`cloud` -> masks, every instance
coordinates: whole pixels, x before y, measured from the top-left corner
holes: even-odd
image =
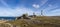
[[[51,13],[44,13],[45,16],[56,16],[60,15],[60,13],[55,13],[49,12]]]
[[[44,3],[45,5],[48,0],[42,0],[41,3],[40,7],[44,5]]]
[[[33,13],[33,11],[29,9],[25,8],[20,8],[12,9],[4,8],[0,8],[0,16],[20,16],[25,13],[29,13],[27,14],[32,15]]]
[[[20,16],[25,13],[29,13],[27,14],[32,15],[34,11],[30,9],[26,8],[20,8],[18,7],[14,9],[2,8],[0,8],[0,16],[9,16],[9,17],[11,16],[15,17]],[[59,11],[60,13],[60,9],[56,9],[58,10],[55,10],[51,12],[45,13],[46,11],[43,12],[43,15],[48,16],[55,16],[60,15]],[[40,11],[35,11],[36,16],[37,15],[40,15],[41,14]]]
[[[60,13],[60,9],[56,9],[50,12]]]
[[[8,4],[5,2],[3,1],[5,0],[0,0],[1,3],[7,7],[10,8]]]
[[[54,5],[49,4],[48,7],[45,8],[44,11],[49,13],[50,12],[54,11],[52,10],[57,10],[55,9],[59,7]]]
[[[54,10],[50,12],[44,14],[44,15],[49,16],[60,16],[60,9],[55,9],[57,10]]]
[[[40,6],[38,4],[34,4],[32,5],[33,7],[38,9]]]
[[[52,7],[52,4],[47,5],[50,7]]]
[[[59,6],[57,6],[49,4],[48,7],[43,10],[44,11],[44,15],[47,16],[56,16],[60,15],[59,11],[60,12]]]

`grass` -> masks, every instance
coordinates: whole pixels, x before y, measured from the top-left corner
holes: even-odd
[[[13,21],[8,21],[8,23],[12,23],[10,24],[15,25],[21,27],[60,27],[60,17],[55,17],[43,16],[36,16],[38,17],[33,17],[30,19],[21,19]]]

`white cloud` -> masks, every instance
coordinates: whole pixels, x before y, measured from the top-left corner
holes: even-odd
[[[0,0],[1,3],[7,7],[10,8],[8,4],[5,2],[3,1],[5,0]]]
[[[54,10],[50,12],[44,14],[44,15],[49,16],[60,16],[60,9],[55,9],[57,10]]]
[[[50,7],[54,6],[50,4],[48,6]]]
[[[60,9],[56,9],[52,11],[50,11],[55,13],[57,12],[60,13]]]
[[[55,12],[52,13],[52,12],[44,15],[49,16],[60,16],[60,13],[58,12],[53,13]]]
[[[20,16],[25,13],[29,13],[27,14],[32,15],[34,11],[27,8],[20,8],[12,9],[4,8],[0,8],[0,16]],[[47,13],[45,13],[47,11],[44,11],[44,13],[43,14],[47,16],[53,16],[60,15],[59,11],[60,13],[60,8],[59,10],[55,10],[51,12]],[[41,13],[38,11],[35,12],[36,15],[40,15]]]
[[[41,3],[40,7],[44,5],[48,0],[42,0]]]
[[[40,6],[38,4],[34,4],[32,5],[33,7],[38,9]]]
[[[42,0],[42,2],[41,0],[42,4],[44,4],[49,0]]]
[[[33,11],[29,9],[25,8],[20,8],[12,9],[4,8],[0,8],[0,16],[20,16],[25,13],[27,13],[31,15],[32,13],[33,15]]]
[[[48,6],[50,7],[45,8],[44,11],[47,12],[47,11],[51,12],[53,11],[49,11],[56,8],[58,8],[58,6],[56,6],[49,4]]]

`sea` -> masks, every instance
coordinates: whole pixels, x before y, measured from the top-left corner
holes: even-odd
[[[17,18],[15,17],[0,17],[0,20],[15,20]]]

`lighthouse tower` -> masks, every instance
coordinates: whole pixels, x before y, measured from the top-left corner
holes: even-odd
[[[41,10],[41,16],[43,16],[43,10]]]

